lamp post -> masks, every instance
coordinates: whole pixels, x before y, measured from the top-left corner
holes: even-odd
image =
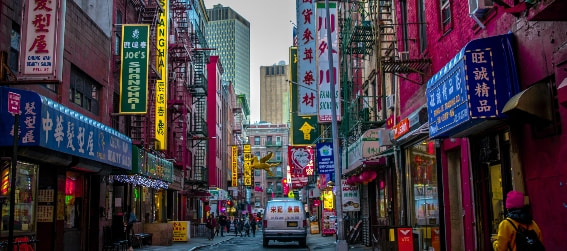
[[[327,52],[329,64],[330,73],[331,113],[332,120],[331,125],[333,144],[334,160],[335,170],[336,202],[337,224],[337,236],[336,251],[345,251],[349,249],[345,239],[344,230],[344,225],[342,211],[342,184],[339,161],[338,140],[339,142],[337,120],[337,113],[336,109],[337,103],[335,93],[335,78],[332,53],[333,49],[331,39],[331,26],[330,19],[329,0],[325,0],[326,18],[325,17],[327,30],[326,34],[327,38],[327,43],[329,47]]]

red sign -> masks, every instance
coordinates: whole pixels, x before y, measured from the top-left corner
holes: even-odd
[[[19,114],[20,112],[20,105],[21,95],[17,93],[9,92],[8,93],[8,112],[14,114]]]
[[[409,132],[410,127],[409,124],[409,120],[410,119],[406,118],[399,123],[395,125],[393,129],[394,133],[394,139],[396,139]]]
[[[413,239],[412,228],[398,228],[398,250],[401,251],[413,251]]]

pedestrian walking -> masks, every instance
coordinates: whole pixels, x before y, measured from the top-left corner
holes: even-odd
[[[247,237],[250,237],[250,231],[251,225],[250,227],[250,222],[249,218],[245,218],[244,224],[244,228],[245,234]]]
[[[218,222],[220,226],[220,234],[222,238],[224,235],[225,228],[227,223],[227,219],[225,215],[221,215],[220,217],[219,215],[219,222]],[[228,231],[227,232],[228,234]]]
[[[221,227],[219,223],[220,219],[218,215],[216,218],[215,217],[217,223],[215,227],[215,236],[219,236],[220,229]]]
[[[233,220],[233,224],[235,235],[236,236],[238,236],[239,222],[238,218],[236,218]]]
[[[515,190],[508,192],[506,199],[506,208],[508,212],[505,219],[500,222],[497,236],[493,240],[493,247],[495,251],[505,251],[509,250],[513,251],[522,250],[544,250],[542,232],[529,211],[528,206],[524,204],[524,194]]]
[[[244,226],[244,221],[243,219],[239,219],[238,224],[238,233],[239,233],[241,237],[243,237],[243,233],[242,233]]]
[[[255,219],[252,219],[250,223],[250,225],[253,237],[255,237],[255,235],[257,223]]]
[[[215,231],[217,223],[215,218],[214,217],[212,213],[208,218],[206,224],[207,229],[208,227],[209,233],[208,240],[213,240],[215,236]]]

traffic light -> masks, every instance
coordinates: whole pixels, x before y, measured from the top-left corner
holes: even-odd
[[[232,207],[233,206],[233,202],[230,200],[227,201],[227,206],[230,207]]]

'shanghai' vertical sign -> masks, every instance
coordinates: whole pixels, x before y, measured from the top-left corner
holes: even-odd
[[[149,38],[149,25],[122,25],[122,35],[123,41],[121,45],[121,62],[120,85],[120,106],[119,113],[124,114],[145,114],[147,111],[147,95],[148,73],[148,68],[149,48],[148,44]]]
[[[156,36],[157,42],[157,46],[156,67],[161,77],[161,79],[156,80],[156,87],[155,100],[156,104],[155,109],[155,138],[157,139],[156,150],[166,150],[167,146],[167,102],[168,64],[168,60],[167,56],[168,50],[168,25],[169,1],[165,0],[158,0],[163,10],[164,11],[159,13],[159,21],[157,25],[157,32]]]

